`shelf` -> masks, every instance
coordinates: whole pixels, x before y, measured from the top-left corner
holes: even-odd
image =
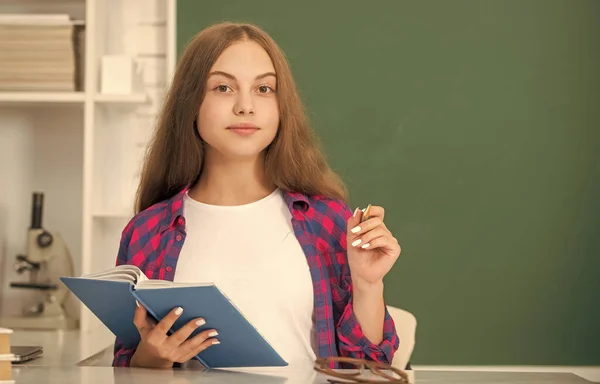
[[[122,95],[114,94],[116,95],[106,94],[98,94],[94,96],[94,101],[98,103],[113,104],[142,104],[148,101],[148,96],[144,93],[133,93],[135,94]]]
[[[85,96],[83,92],[30,92],[5,91],[0,91],[0,104],[24,104],[33,103],[37,104],[42,103],[52,103],[71,104],[82,103],[84,102]]]
[[[37,104],[42,103],[53,103],[72,104],[83,103],[85,99],[85,92],[29,92],[7,91],[0,91],[0,104],[22,104],[33,103]],[[148,96],[144,93],[136,93],[127,95],[116,95],[98,94],[94,96],[94,101],[98,103],[109,104],[142,104],[148,102]]]
[[[103,219],[129,219],[133,216],[131,213],[114,211],[112,212],[94,212],[93,215],[94,218]]]

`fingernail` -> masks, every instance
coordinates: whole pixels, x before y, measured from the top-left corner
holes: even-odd
[[[357,226],[351,229],[352,234],[353,233],[358,233],[361,229],[361,227],[359,226]]]
[[[136,303],[137,307],[140,307],[140,305],[138,301],[136,299]]]
[[[354,212],[353,215],[353,217],[356,217],[356,215],[358,212],[360,208],[357,207]]]
[[[355,247],[361,243],[363,241],[360,239],[358,239],[356,240],[352,243],[353,248],[354,247]]]
[[[196,321],[196,325],[198,326],[202,326],[202,325],[206,324],[206,321],[204,319],[200,319]]]
[[[183,311],[183,308],[179,307],[175,310],[175,315],[179,316]]]
[[[211,331],[208,335],[208,337],[214,337],[218,335],[218,332],[214,331],[212,333]]]
[[[220,341],[216,340],[212,342],[212,345],[220,344]]]
[[[365,249],[369,247],[370,245],[370,243],[367,243],[363,245],[362,244],[361,248]]]

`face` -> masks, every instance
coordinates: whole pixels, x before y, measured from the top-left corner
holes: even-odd
[[[205,156],[214,156],[227,159],[244,159],[257,157],[273,140],[277,132],[279,124],[279,116],[276,92],[277,83],[274,66],[267,52],[257,43],[250,41],[242,41],[229,46],[218,58],[210,71],[206,86],[206,93],[199,110],[197,124],[200,135],[207,145]]]

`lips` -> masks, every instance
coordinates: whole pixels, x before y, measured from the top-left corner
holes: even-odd
[[[259,128],[255,125],[250,123],[239,123],[241,124],[237,124],[229,126],[228,129],[257,129]]]
[[[253,124],[247,123],[242,123],[240,124],[236,124],[228,127],[227,129],[237,134],[247,136],[245,135],[250,135],[254,133],[259,130],[259,128]]]

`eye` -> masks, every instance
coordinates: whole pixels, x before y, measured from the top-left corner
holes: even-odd
[[[270,92],[274,92],[274,90],[270,87],[266,85],[263,85],[258,88],[259,93],[265,94]]]
[[[217,90],[218,92],[225,93],[232,89],[229,86],[225,85],[219,85],[214,89]]]

